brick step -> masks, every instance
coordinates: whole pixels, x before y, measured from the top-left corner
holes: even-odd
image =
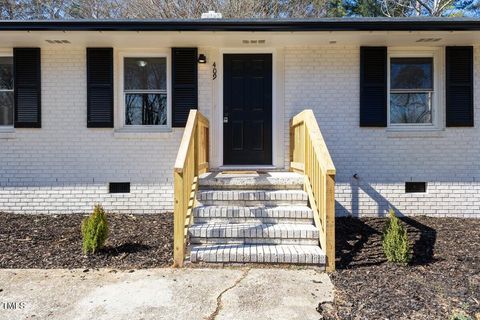
[[[295,205],[306,206],[308,198],[307,193],[301,190],[199,190],[197,193],[197,200],[204,205],[227,206],[225,205],[236,206],[266,206],[289,205]]]
[[[190,259],[191,262],[228,263],[286,263],[301,264],[324,265],[326,260],[324,252],[319,246],[311,245],[241,245],[221,244],[219,245],[212,245],[194,246],[191,248]]]
[[[311,224],[251,224],[247,223],[241,224],[236,224],[220,223],[218,224],[196,224],[191,226],[188,231],[189,235],[190,243],[195,244],[285,244],[318,245],[318,238],[319,234],[317,228]]]
[[[269,207],[261,206],[249,207],[227,206],[202,206],[194,208],[193,214],[195,224],[210,223],[241,223],[264,224],[313,224],[313,212],[308,206],[281,206]]]
[[[219,190],[235,189],[264,190],[280,190],[284,189],[295,190],[303,190],[304,176],[293,172],[260,172],[244,173],[222,172],[209,172],[200,176],[199,185],[200,189]]]

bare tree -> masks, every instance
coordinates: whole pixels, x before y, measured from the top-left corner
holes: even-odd
[[[62,19],[65,15],[65,10],[70,6],[70,0],[21,0],[17,1],[13,0],[1,0],[0,5],[1,19],[18,19],[22,20],[31,19]]]
[[[224,18],[252,19],[259,18],[313,18],[331,16],[357,15],[374,16],[383,15],[388,17],[409,16],[419,15],[424,16],[441,16],[462,12],[454,9],[454,6],[461,7],[463,2],[473,2],[477,0],[0,0],[0,19],[101,19],[123,18],[150,19],[190,19],[199,18],[201,14],[210,10],[221,12]],[[478,6],[470,5],[472,11],[478,12]]]
[[[124,17],[127,14],[126,9],[126,5],[125,1],[113,0],[73,0],[67,12],[67,16],[72,18],[79,19],[107,19]]]
[[[382,0],[382,9],[384,14],[389,17],[402,16],[442,16],[449,12],[448,11],[452,9],[455,2],[455,0]]]
[[[222,13],[223,17],[228,18],[280,18],[317,17],[325,15],[328,0],[223,0],[205,0],[201,1],[183,0],[139,0],[135,1],[127,1],[126,10],[128,17],[137,18],[199,18],[201,14],[210,10],[214,10]]]

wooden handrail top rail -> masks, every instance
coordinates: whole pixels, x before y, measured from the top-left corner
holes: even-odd
[[[325,171],[329,175],[336,175],[336,169],[334,164],[318,125],[313,112],[311,109],[306,109],[298,114],[292,118],[292,126],[294,127],[300,125],[304,123],[309,129],[314,150],[318,159],[320,160],[320,164]]]
[[[197,117],[199,122],[205,126],[208,127],[209,125],[209,120],[202,114],[196,110],[192,110],[195,111]]]
[[[197,122],[201,123],[203,126],[208,128],[209,124],[208,119],[196,110],[190,110],[184,133],[182,138],[177,156],[174,167],[174,171],[180,173],[184,172],[188,149],[194,138],[193,131],[195,128]]]
[[[308,195],[309,204],[314,214],[314,223],[319,232],[319,241],[321,248],[325,251],[326,259],[326,271],[335,271],[335,180],[336,170],[324,139],[322,135],[313,111],[308,109],[301,112],[292,118],[290,124],[290,141],[291,145],[290,152],[290,167],[292,171],[297,171],[303,173],[305,177],[304,189]]]

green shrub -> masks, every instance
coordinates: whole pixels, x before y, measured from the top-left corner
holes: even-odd
[[[462,312],[455,312],[450,318],[450,320],[473,320],[473,318],[469,316]]]
[[[386,257],[389,262],[399,263],[405,265],[409,263],[412,257],[410,243],[409,245],[407,231],[400,223],[400,220],[396,217],[393,209],[390,209],[389,214],[389,220],[383,232],[383,240],[382,238],[383,249]]]
[[[91,253],[93,254],[104,246],[104,244],[108,236],[108,223],[105,212],[101,205],[96,205],[92,214],[88,217],[87,217],[82,221],[81,230],[83,238],[83,253],[86,254]]]

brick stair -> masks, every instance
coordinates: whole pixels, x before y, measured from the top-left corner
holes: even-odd
[[[193,225],[189,227],[190,262],[233,263],[283,263],[325,265],[325,255],[318,243],[318,229],[314,226],[313,213],[308,206],[308,195],[302,190],[304,179],[302,175],[288,172],[238,173],[218,173],[206,173],[200,177],[197,199],[200,205],[193,210]]]

